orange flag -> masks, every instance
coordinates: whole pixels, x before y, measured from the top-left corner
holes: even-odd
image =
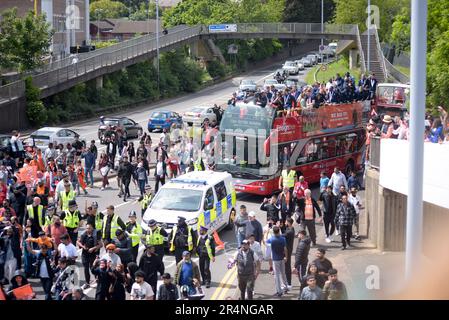
[[[13,290],[13,293],[17,300],[29,300],[33,297],[33,293],[34,293],[30,284],[29,284],[22,286]]]

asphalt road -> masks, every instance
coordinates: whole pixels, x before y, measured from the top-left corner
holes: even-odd
[[[144,107],[137,110],[118,113],[114,116],[126,116],[136,121],[146,130],[147,121],[151,112],[157,110],[169,110],[181,113],[194,106],[220,104],[227,102],[233,91],[237,90],[238,85],[241,79],[251,79],[262,85],[265,79],[272,77],[275,70],[281,67],[281,62],[262,69],[253,71],[243,76],[237,77],[204,89],[199,92]],[[210,289],[205,289],[206,299],[222,299],[233,295],[231,288],[235,288],[236,278],[235,269],[227,270],[227,263],[229,258],[233,257],[236,252],[236,243],[234,231],[222,231],[219,236],[225,244],[225,249],[218,253],[215,263],[211,264],[212,281]],[[94,201],[98,202],[101,211],[111,204],[115,206],[117,214],[126,222],[128,214],[133,209],[140,214],[140,207],[137,201],[139,194],[138,189],[131,184],[131,198],[125,203],[118,195],[117,181],[111,179],[109,188],[103,191],[100,190],[100,182],[96,183],[93,188],[89,188],[87,196],[82,195],[77,198],[79,209],[84,210],[85,204]],[[81,138],[87,141],[95,139],[100,152],[106,148],[100,145],[97,136],[98,120],[91,120],[68,126],[80,134]],[[266,214],[258,209],[263,198],[246,194],[237,194],[237,208],[242,204],[246,205],[249,211],[255,211],[259,220],[264,224],[266,220]],[[165,256],[164,261],[166,271],[174,275],[175,265],[174,256]],[[40,287],[38,279],[32,279],[33,286],[37,293],[37,299],[43,299],[43,293]],[[84,276],[80,261],[78,265],[79,285],[84,284]],[[95,295],[95,288],[90,288],[84,291],[91,300]],[[316,68],[308,68],[299,74],[299,80],[303,81],[306,73]],[[153,144],[159,140],[160,133],[151,133]],[[150,177],[150,184],[154,187],[154,181]],[[317,193],[319,188],[315,187],[312,192]],[[138,224],[141,220],[139,214]]]

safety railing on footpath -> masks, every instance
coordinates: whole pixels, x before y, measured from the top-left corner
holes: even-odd
[[[155,34],[149,34],[115,44],[108,47],[85,53],[78,55],[78,61],[74,63],[72,58],[66,58],[40,67],[34,71],[33,80],[33,84],[42,89],[52,87],[87,73],[125,61],[157,50],[157,40]],[[265,34],[276,33],[321,34],[321,24],[317,23],[250,23],[246,24],[237,24],[237,33]],[[210,35],[209,29],[207,25],[187,26],[183,25],[168,30],[167,34],[162,33],[159,38],[159,48],[162,49],[173,44],[203,35]],[[9,101],[24,94],[24,84],[22,79],[7,85],[0,87],[0,101],[5,100]],[[324,24],[324,34],[357,35],[358,30],[356,25],[340,25]],[[214,33],[214,35],[219,35],[219,33]]]
[[[359,30],[358,25],[355,25],[356,31],[357,41],[357,45],[359,49],[360,59],[360,64],[362,73],[365,73],[366,71],[366,67],[364,51],[362,47],[361,39]]]

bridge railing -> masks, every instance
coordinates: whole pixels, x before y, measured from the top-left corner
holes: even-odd
[[[299,33],[308,34],[321,33],[321,23],[243,23],[241,24],[237,24],[237,33]],[[331,34],[356,35],[357,30],[354,25],[345,24],[341,25],[328,24],[324,24],[324,34]],[[206,27],[202,33],[209,33]]]
[[[156,34],[150,34],[139,37],[118,43],[114,45],[87,53],[79,54],[77,63],[73,63],[73,59],[68,58],[51,63],[36,70],[38,73],[33,75],[33,84],[40,88],[48,88],[93,71],[97,69],[113,65],[152,51],[156,51]],[[254,34],[261,33],[294,33],[317,34],[321,34],[321,24],[317,23],[250,23],[246,24],[237,24],[237,33],[250,33]],[[159,44],[160,50],[175,43],[204,34],[209,34],[208,26],[200,25],[191,27],[183,25],[170,29],[166,35],[162,34],[159,38]],[[10,100],[18,96],[22,96],[24,91],[24,82],[21,80],[6,86],[0,87],[0,98],[6,99]],[[353,25],[342,25],[324,24],[324,34],[357,35],[357,28]]]
[[[15,98],[23,96],[25,92],[25,82],[22,80],[18,81],[16,81],[6,85],[2,86],[0,86],[0,101],[10,101]]]
[[[44,88],[51,87],[90,72],[122,62],[139,56],[157,50],[157,43],[155,35],[151,35],[130,40],[118,46],[113,46],[106,48],[101,53],[93,54],[89,57],[76,63],[67,65],[63,67],[33,76],[33,84],[40,88]],[[185,29],[170,32],[166,35],[159,36],[159,48],[162,49],[173,44],[199,35],[201,26],[196,26]]]

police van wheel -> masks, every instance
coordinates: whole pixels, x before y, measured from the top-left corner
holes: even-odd
[[[235,219],[236,212],[234,208],[233,209],[232,208],[229,216],[229,219],[228,223],[225,228],[227,230],[232,230],[234,226],[234,220],[232,219]]]

